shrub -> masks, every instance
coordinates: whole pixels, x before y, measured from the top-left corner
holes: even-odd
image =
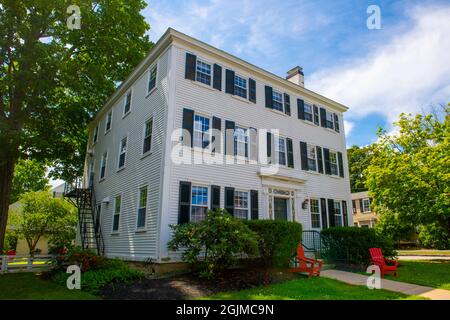
[[[72,249],[64,258],[64,264],[75,265],[80,266],[81,272],[85,272],[93,269],[97,269],[103,266],[107,263],[108,259],[106,257],[97,255],[92,251],[87,250],[83,250],[78,247]]]
[[[370,264],[371,259],[370,257],[369,248],[381,248],[384,256],[392,258],[395,257],[396,253],[394,249],[393,241],[391,239],[376,233],[374,229],[351,227],[332,227],[321,231],[324,249],[324,257],[330,260],[343,260],[350,263],[365,265]]]
[[[272,220],[252,220],[246,222],[250,229],[256,233],[259,237],[258,246],[259,244],[259,251],[264,264],[268,267],[288,267],[291,259],[295,254],[297,246],[301,242],[302,232],[302,225],[295,222]]]
[[[224,210],[219,209],[212,211],[208,211],[205,219],[197,223],[191,223],[176,225],[172,225],[173,235],[168,244],[170,250],[176,250],[183,249],[183,261],[191,264],[195,266],[199,269],[201,277],[211,278],[218,272],[235,264],[238,258],[238,254],[245,254],[252,255],[258,253],[257,235],[253,232],[240,220],[234,218]]]
[[[419,240],[422,246],[426,248],[441,249],[439,250],[450,249],[450,240],[446,228],[442,226],[438,223],[422,226],[420,227]]]

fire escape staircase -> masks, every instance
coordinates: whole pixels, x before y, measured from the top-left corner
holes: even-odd
[[[78,224],[82,250],[91,250],[95,252],[99,255],[104,255],[104,244],[100,222],[100,213],[97,209],[94,188],[92,182],[92,176],[88,188],[84,188],[81,179],[78,178],[70,182],[65,182],[64,194],[64,198],[68,200],[76,206],[78,210],[78,216],[79,222]]]

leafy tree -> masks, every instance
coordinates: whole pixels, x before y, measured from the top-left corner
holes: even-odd
[[[380,207],[395,213],[401,223],[417,226],[421,225],[425,226],[432,225],[437,226],[450,237],[450,113],[450,106],[443,108],[444,119],[440,119],[437,115],[433,114],[415,116],[402,114],[398,122],[394,123],[398,133],[390,135],[384,131],[379,131],[379,140],[375,145],[373,158],[368,168],[364,171],[367,176],[367,184],[371,194],[374,198],[375,210]]]
[[[28,192],[20,197],[20,201],[21,205],[12,214],[14,217],[13,228],[18,236],[25,239],[29,248],[30,254],[34,253],[38,241],[44,236],[50,237],[50,243],[53,243],[64,244],[72,242],[75,238],[77,222],[77,212],[73,205],[62,199],[52,197],[51,193],[47,191]],[[66,242],[61,242],[62,238]],[[68,239],[69,235],[73,238]]]
[[[2,143],[0,157],[0,248],[3,247],[13,178],[16,165],[19,159],[35,159],[42,162],[52,161],[53,175],[67,180],[81,175],[87,138],[87,123],[115,89],[144,57],[152,45],[145,33],[150,29],[140,12],[146,5],[145,0],[63,0],[59,1],[13,0],[0,0],[0,139]],[[81,29],[70,30],[67,25],[69,5],[78,5],[81,13]]]
[[[26,160],[20,159],[16,165],[12,185],[11,198],[10,203],[16,202],[22,194],[32,191],[37,191],[45,189],[49,187],[49,180],[46,176],[46,166],[42,163],[35,160]]]
[[[379,219],[375,226],[375,230],[377,234],[386,236],[397,242],[404,240],[410,240],[414,232],[416,232],[416,227],[412,224],[407,221],[400,220],[397,214],[388,210],[386,210],[379,205],[377,208],[377,212]]]
[[[347,151],[349,166],[349,171],[351,188],[351,192],[356,192],[367,191],[366,180],[366,176],[364,172],[369,165],[373,155],[371,146],[359,147],[355,145],[350,148]]]

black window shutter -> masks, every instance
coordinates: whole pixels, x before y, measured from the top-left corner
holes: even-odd
[[[291,115],[290,102],[290,95],[286,93],[284,93],[284,100],[285,114],[290,115]]]
[[[180,181],[179,192],[179,205],[178,224],[188,223],[190,219],[190,215],[191,195],[191,184],[190,182]]]
[[[326,120],[326,110],[324,108],[320,108],[320,122],[321,126],[326,128],[327,127]]]
[[[359,199],[360,211],[358,212],[362,213],[364,211],[363,206],[363,199]]]
[[[269,163],[273,163],[272,160],[272,148],[273,138],[271,132],[267,132],[267,156]]]
[[[287,154],[287,159],[288,167],[293,168],[294,168],[294,159],[293,148],[293,144],[292,139],[288,138],[286,138]]]
[[[313,106],[314,114],[314,123],[317,125],[319,125],[319,108],[315,105]]]
[[[307,145],[306,142],[300,141],[300,146],[301,164],[301,169],[307,171],[308,169],[307,149]]]
[[[212,153],[219,152],[220,154],[221,150],[221,119],[213,116],[212,121],[213,134],[211,139],[212,147]]]
[[[185,146],[192,147],[193,139],[193,127],[194,115],[194,111],[190,109],[184,108],[183,111],[183,121],[182,125],[183,133],[183,145]]]
[[[231,70],[227,69],[226,70],[226,85],[225,92],[230,94],[234,95],[234,88],[235,72]]]
[[[327,205],[325,197],[320,199],[321,203],[321,212],[322,224],[322,228],[325,229],[328,227],[327,218]]]
[[[326,174],[331,175],[331,169],[330,158],[330,154],[329,149],[325,148],[323,148],[324,154],[325,172]]]
[[[186,53],[185,73],[185,78],[188,79],[195,81],[196,65],[196,56],[192,54],[188,53]]]
[[[225,154],[228,155],[234,155],[234,138],[235,122],[227,120],[225,122]]]
[[[256,220],[259,218],[258,199],[258,191],[256,190],[251,190],[250,194],[251,200],[251,218],[252,220]]]
[[[221,208],[220,207],[220,186],[212,185],[211,188],[211,208],[212,210]]]
[[[304,106],[304,100],[300,99],[297,99],[298,115],[298,119],[302,119],[303,120],[305,119]]]
[[[258,161],[258,138],[257,129],[255,128],[251,128],[249,129],[250,139],[250,160]]]
[[[334,227],[335,225],[335,218],[334,213],[335,215],[334,204],[334,200],[332,199],[328,199],[328,205],[329,221],[330,227]]]
[[[231,187],[225,187],[225,208],[228,212],[229,214],[234,215],[234,193],[235,189]]]
[[[337,153],[338,157],[338,163],[339,173],[340,177],[344,177],[343,158],[343,156],[341,152],[339,152]]]
[[[256,81],[250,78],[248,81],[249,81],[249,101],[256,103]]]
[[[213,88],[217,89],[217,90],[221,91],[222,87],[222,67],[216,64],[214,64],[213,72],[214,76],[213,81]]]
[[[273,107],[273,91],[272,87],[268,86],[265,86],[265,104],[266,108],[268,108],[272,109]]]
[[[334,117],[335,131],[339,133],[340,132],[339,123],[339,119],[337,114],[335,113],[334,112]]]
[[[344,226],[348,226],[348,220],[347,207],[347,203],[344,199],[342,202],[343,218],[344,222]]]
[[[319,173],[323,173],[324,172],[323,167],[323,163],[322,148],[318,146],[317,145],[316,150],[318,165],[318,169]]]

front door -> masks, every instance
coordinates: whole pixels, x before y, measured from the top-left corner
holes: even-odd
[[[288,219],[288,199],[284,198],[279,198],[275,197],[274,200],[274,214],[275,220],[283,220],[287,221]]]

